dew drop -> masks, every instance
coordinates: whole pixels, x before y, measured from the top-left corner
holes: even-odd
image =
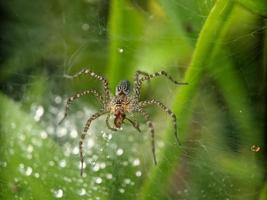
[[[119,48],[118,51],[119,53],[123,53],[124,51],[124,49],[123,48]]]
[[[56,96],[54,100],[56,104],[60,104],[62,102],[62,98],[60,96]]]
[[[140,160],[138,158],[133,161],[133,166],[139,166],[140,164]]]
[[[82,30],[86,31],[90,28],[89,24],[85,23],[83,24],[82,25]]]
[[[32,153],[33,149],[33,146],[32,145],[28,145],[27,150],[28,153]]]
[[[72,149],[72,153],[75,155],[79,154],[79,148],[77,146]]]
[[[101,184],[102,182],[102,178],[98,177],[97,177],[95,181],[97,184]]]
[[[62,198],[64,194],[63,190],[61,189],[57,189],[59,190],[54,190],[53,193],[56,198]]]
[[[39,173],[35,173],[34,175],[37,179],[38,177],[39,179],[40,175]]]
[[[137,177],[140,177],[142,174],[142,172],[140,171],[138,171],[135,173]]]
[[[36,121],[40,121],[40,118],[43,116],[44,112],[44,108],[43,107],[39,105],[40,106],[37,106],[34,117],[35,122]]]
[[[82,189],[78,191],[78,193],[80,196],[84,196],[86,193],[86,191],[83,187]]]
[[[120,188],[119,191],[120,193],[124,193],[126,191],[122,188]]]
[[[112,134],[108,134],[108,133],[101,131],[103,132],[102,136],[106,141],[110,141],[112,138]]]
[[[66,167],[66,161],[65,160],[61,160],[59,163],[59,166],[63,168]]]
[[[88,148],[92,148],[93,147],[95,143],[93,139],[91,138],[89,138],[87,142],[87,144]]]
[[[59,137],[62,137],[66,135],[67,133],[67,129],[63,127],[60,127],[57,133],[58,138]]]
[[[123,153],[124,152],[123,149],[119,148],[116,153],[118,156],[121,156]]]
[[[124,183],[126,184],[130,184],[131,180],[129,178],[125,178],[127,179],[124,179]]]
[[[107,175],[106,173],[106,178],[110,180],[110,178],[111,180],[113,176],[111,175],[113,174],[108,173]]]
[[[78,132],[74,129],[72,129],[70,133],[70,137],[73,138],[77,138],[78,134]]]
[[[31,167],[27,167],[25,173],[26,176],[30,176],[32,173],[32,168]]]

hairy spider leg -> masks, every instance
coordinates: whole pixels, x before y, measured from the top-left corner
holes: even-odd
[[[83,132],[80,137],[79,148],[80,155],[81,169],[80,174],[82,177],[83,173],[83,165],[84,161],[83,152],[83,142],[87,133],[88,130],[90,126],[92,121],[105,114],[109,112],[107,111],[102,111],[98,112],[94,114],[88,119],[84,128]]]
[[[141,132],[140,128],[139,127],[139,123],[130,119],[126,117],[125,119],[129,121],[135,129],[139,132]]]
[[[110,117],[110,113],[109,112],[106,118],[106,124],[109,129],[113,131],[117,131],[117,129],[111,126],[109,122]]]
[[[140,78],[141,79],[135,78],[134,92],[135,94],[135,99],[139,99],[140,98],[140,94],[142,83],[145,81],[147,81],[156,77],[163,76],[164,76],[170,80],[172,82],[177,85],[186,85],[189,83],[178,82],[175,80],[169,75],[164,71],[159,71],[161,72],[152,73],[154,74],[149,74],[145,76]],[[138,71],[136,72],[136,76],[137,78],[140,73],[140,71]]]
[[[69,108],[73,101],[83,96],[87,95],[92,94],[98,98],[102,104],[104,104],[104,100],[103,98],[96,90],[90,89],[91,90],[87,90],[79,92],[72,96],[68,98],[66,103],[65,108],[64,117],[57,123],[60,124],[63,122],[63,121],[67,116],[69,109]]]
[[[174,129],[174,133],[176,140],[179,145],[181,145],[181,144],[178,138],[177,126],[176,115],[168,108],[162,103],[160,101],[153,99],[151,100],[146,100],[139,103],[140,106],[143,107],[150,105],[155,105],[159,107],[164,111],[172,118],[172,122]]]
[[[139,108],[138,111],[139,112],[142,114],[147,122],[147,124],[149,128],[151,135],[151,137],[152,151],[154,162],[154,164],[157,165],[156,155],[155,154],[155,141],[154,134],[155,130],[154,132],[154,127],[152,121],[151,121],[149,116],[147,112],[146,112],[141,108]]]
[[[84,74],[87,75],[91,76],[92,77],[97,79],[98,80],[102,81],[105,95],[105,101],[106,105],[107,103],[110,99],[110,93],[109,84],[107,80],[108,79],[106,79],[102,76],[97,74],[89,69],[82,69],[81,71],[70,77],[72,78],[76,78]]]

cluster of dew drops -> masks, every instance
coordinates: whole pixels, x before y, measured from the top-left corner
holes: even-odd
[[[35,133],[27,144],[24,133],[19,135],[20,145],[24,153],[23,153],[27,160],[31,160],[33,156],[35,148],[40,148],[49,137],[58,139],[64,141],[63,146],[64,157],[59,159],[56,155],[47,163],[47,167],[57,167],[69,170],[76,170],[78,175],[81,165],[78,161],[75,169],[70,169],[68,166],[68,157],[72,156],[79,157],[79,149],[78,145],[79,133],[76,131],[80,129],[71,121],[75,118],[70,119],[66,119],[62,126],[57,126],[55,123],[44,121],[50,118],[56,118],[58,122],[65,112],[62,106],[64,102],[60,96],[55,96],[52,104],[46,111],[43,105],[31,105],[31,113],[34,120],[38,123],[45,125],[46,128],[37,134]],[[85,144],[86,150],[86,156],[88,156],[84,165],[84,169],[87,167],[91,167],[91,171],[96,173],[106,168],[107,164],[103,161],[103,162],[98,161],[98,156],[92,153],[92,149],[97,146],[94,137],[87,137]],[[96,191],[100,185],[105,181],[108,181],[114,179],[112,173],[106,173],[103,175],[90,178],[92,180],[94,187],[88,187],[86,173],[84,178],[78,177],[79,181],[78,180],[79,185],[76,193],[81,196],[88,195],[91,193],[85,188],[91,188]],[[42,178],[42,174],[33,169],[38,168],[38,164],[34,163],[32,167],[24,163],[20,163],[18,166],[18,170],[23,177],[32,176],[36,178]],[[121,164],[127,166],[130,162],[132,166],[136,168],[134,176],[138,178],[142,176],[142,171],[137,169],[140,164],[140,158],[132,158],[127,161],[125,161]],[[123,194],[126,190],[127,186],[132,186],[136,183],[129,178],[125,177],[118,191]],[[57,187],[50,190],[55,198],[63,198],[66,187]],[[112,134],[101,130],[101,135],[107,144],[112,140]],[[83,121],[84,116],[89,116],[92,112],[84,110],[76,115],[74,116],[79,120]],[[124,149],[115,145],[116,147],[114,154],[119,157],[124,155]],[[0,161],[0,167],[6,167],[8,162]],[[75,181],[67,177],[63,177],[63,180],[67,182],[71,182]],[[12,148],[8,151],[11,155],[15,153]],[[14,182],[18,182],[22,179],[16,177]],[[16,124],[12,123],[10,128],[15,128]],[[44,119],[45,114],[49,116],[47,119]],[[29,126],[27,128],[29,131],[33,128]],[[12,141],[10,145],[14,145]],[[77,181],[77,176],[74,180]]]

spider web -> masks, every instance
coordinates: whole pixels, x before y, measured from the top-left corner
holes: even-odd
[[[83,97],[72,105],[68,116],[61,125],[57,124],[63,116],[66,98],[78,91],[90,88],[95,88],[101,91],[101,84],[96,81],[83,78],[76,80],[69,80],[64,78],[89,63],[95,71],[103,72],[109,80],[108,68],[99,68],[107,63],[108,47],[107,3],[88,0],[69,4],[37,1],[35,4],[1,3],[7,13],[2,26],[9,27],[15,24],[19,30],[9,29],[3,32],[3,38],[7,37],[10,47],[1,45],[2,55],[7,54],[2,70],[1,105],[1,140],[0,177],[1,198],[12,197],[16,199],[33,199],[38,196],[44,199],[138,199],[142,196],[144,185],[153,180],[152,169],[158,167],[158,177],[165,177],[165,169],[154,165],[151,149],[151,139],[145,120],[138,114],[130,116],[140,122],[141,133],[137,132],[130,124],[125,123],[121,131],[113,132],[106,127],[104,116],[94,121],[89,129],[84,145],[85,166],[84,177],[80,178],[79,143],[79,136],[87,119],[100,108],[100,104],[93,98]],[[262,145],[259,152],[251,151],[251,146],[242,144],[242,131],[238,128],[220,91],[216,79],[225,68],[218,70],[204,76],[197,93],[191,101],[192,107],[186,110],[191,115],[185,138],[178,147],[173,134],[173,141],[166,140],[166,134],[172,131],[171,119],[156,108],[147,109],[155,125],[156,145],[156,153],[158,162],[174,163],[163,153],[166,146],[181,151],[174,171],[167,182],[168,186],[163,190],[165,199],[255,199],[259,197],[264,175],[264,171],[257,155],[263,155]],[[259,46],[243,42],[264,33],[266,26],[256,26],[250,21],[243,25],[249,27],[248,32],[241,35],[233,34],[235,38],[229,38],[224,45],[233,51],[217,61],[218,65],[226,59],[240,59],[240,63],[247,62],[246,67],[237,69],[240,77],[249,91],[250,105],[259,102],[257,94],[252,91],[258,86],[253,81],[260,72],[248,66],[254,66],[262,53],[256,51]],[[176,74],[178,62],[178,69],[181,75],[189,64],[186,56],[176,59],[172,57],[178,50],[173,47],[167,61],[162,58],[145,59],[152,44],[146,38],[140,41],[147,45],[138,48],[131,45],[133,38],[125,36],[119,39],[124,40],[124,46],[117,49],[118,55],[135,54],[136,68],[151,73],[161,70]],[[189,23],[181,23],[187,31],[186,39],[194,46],[201,28],[214,2],[210,1],[201,1],[185,3],[170,1],[171,5],[179,8],[184,21]],[[158,18],[163,13],[151,12],[140,3],[134,1],[129,9],[135,9],[147,19],[147,33],[158,23],[167,30],[157,39],[156,32],[152,39],[159,45],[170,47],[175,38],[172,18],[165,17],[162,23]],[[145,84],[142,90],[142,99],[157,98],[171,108],[177,88],[163,78],[158,78]],[[243,60],[244,53],[234,49],[240,41],[243,48],[252,50],[247,59]],[[47,9],[45,15],[31,21],[28,17],[37,16],[36,7]],[[150,199],[162,199],[161,190],[151,194]],[[19,23],[7,17],[19,15]],[[244,139],[254,141],[252,133]],[[158,11],[158,2],[151,6]],[[35,52],[38,46],[42,46],[40,52]],[[177,116],[179,129],[179,121],[184,116]],[[157,51],[152,49],[152,54],[158,55]],[[32,22],[30,29],[24,28]],[[162,64],[155,67],[155,61]],[[244,10],[245,15],[253,15]],[[127,78],[135,74],[126,74]],[[49,26],[46,18],[51,20]],[[65,28],[64,32],[57,27]],[[7,36],[9,30],[12,36]],[[23,34],[26,29],[28,35]],[[234,90],[228,93],[234,94]],[[264,123],[258,123],[262,127]],[[30,10],[29,15],[25,14]],[[35,51],[30,50],[34,47]]]

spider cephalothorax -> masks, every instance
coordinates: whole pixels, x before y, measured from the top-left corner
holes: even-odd
[[[83,154],[83,143],[84,139],[92,121],[105,114],[107,114],[106,123],[108,128],[113,131],[117,131],[121,127],[125,120],[131,123],[133,127],[137,129],[140,132],[139,124],[135,121],[127,117],[127,114],[137,112],[141,114],[147,122],[149,128],[151,133],[152,139],[152,151],[155,165],[157,162],[155,154],[154,132],[154,128],[148,113],[143,109],[149,105],[156,105],[164,111],[171,116],[174,128],[175,137],[178,143],[179,143],[177,131],[176,117],[174,113],[163,104],[161,102],[154,99],[142,101],[140,101],[140,93],[141,87],[143,82],[159,76],[164,76],[174,83],[178,85],[185,85],[188,83],[181,83],[176,81],[164,71],[158,72],[151,74],[139,71],[136,72],[134,82],[133,93],[131,94],[130,82],[126,80],[121,81],[116,87],[115,96],[112,96],[108,85],[108,81],[103,77],[88,69],[84,69],[73,76],[72,75],[72,79],[78,77],[84,74],[102,81],[104,89],[104,96],[100,95],[96,90],[92,89],[86,90],[78,93],[68,98],[63,119],[62,118],[61,123],[65,118],[70,105],[74,100],[80,97],[88,94],[92,94],[97,97],[102,104],[103,104],[103,108],[98,112],[92,115],[87,121],[80,139],[79,147],[80,151],[81,167],[81,176],[83,173],[83,165],[84,161]],[[110,115],[114,115],[114,122],[115,128],[110,125],[109,122]]]

